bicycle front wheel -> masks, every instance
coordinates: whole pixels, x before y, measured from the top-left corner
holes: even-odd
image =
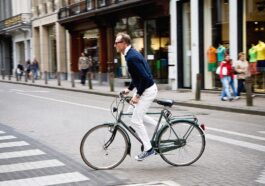
[[[205,147],[205,137],[204,133],[200,127],[192,122],[188,121],[177,121],[173,123],[172,122],[171,127],[168,126],[163,129],[162,130],[158,138],[158,146],[160,154],[163,160],[170,164],[174,166],[185,166],[190,165],[195,162],[200,158],[204,151]]]
[[[114,129],[113,124],[104,124],[95,127],[89,130],[84,136],[81,142],[80,149],[81,156],[84,162],[90,167],[94,169],[110,169],[114,168],[120,164],[125,158],[127,154],[128,146],[128,140],[125,133],[119,128]],[[115,130],[115,135],[114,133]]]

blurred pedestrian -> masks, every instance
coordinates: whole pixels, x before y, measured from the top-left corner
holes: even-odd
[[[29,59],[26,61],[25,70],[25,75],[27,78],[28,79],[32,78],[31,77],[31,63]]]
[[[89,66],[89,62],[88,57],[86,57],[84,53],[81,53],[81,56],[79,58],[79,68],[81,79],[81,84],[84,85],[85,85],[86,77],[86,75],[88,71]]]
[[[245,60],[245,54],[242,52],[240,52],[238,56],[238,60],[236,61],[234,65],[235,71],[237,75],[238,83],[238,87],[237,92],[240,99],[241,92],[245,90],[245,79],[250,76],[250,73],[248,61]]]
[[[37,60],[36,59],[35,57],[34,60],[32,62],[31,67],[32,71],[32,75],[35,80],[38,79],[39,68],[39,64]]]
[[[220,72],[219,74],[222,85],[221,99],[222,101],[226,101],[227,100],[232,101],[233,99],[229,90],[230,87],[230,85],[233,91],[233,94],[236,98],[237,94],[237,93],[234,86],[233,81],[234,75],[232,67],[232,60],[231,60],[229,55],[228,54],[224,57],[226,58],[220,63]]]
[[[16,70],[16,76],[18,81],[21,81],[22,75],[23,77],[24,69],[23,65],[19,64],[18,63]]]

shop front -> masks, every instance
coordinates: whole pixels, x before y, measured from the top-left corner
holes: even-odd
[[[168,77],[168,48],[170,39],[169,38],[169,17],[161,17],[156,19],[152,19],[144,20],[137,16],[133,16],[131,17],[121,18],[116,24],[114,30],[115,35],[120,32],[126,32],[131,36],[132,40],[132,46],[137,50],[143,54],[146,58],[151,68],[154,77],[158,83],[167,83]],[[128,76],[126,68],[126,63],[123,55],[117,54],[116,55],[114,60],[115,64],[115,73],[116,77],[121,77],[125,78]]]
[[[265,0],[255,0],[257,1],[249,0],[245,0],[244,19],[244,25],[243,23],[245,33],[244,36],[244,44],[245,50],[248,56],[248,60],[250,63],[250,68],[253,82],[254,86],[254,91],[258,93],[265,93]]]
[[[240,1],[218,0],[201,0],[197,1],[193,0],[181,0],[171,4],[171,15],[176,18],[171,20],[171,38],[170,55],[172,58],[169,62],[174,70],[168,75],[176,85],[176,88],[191,88],[195,90],[197,80],[193,81],[199,72],[202,76],[202,88],[206,89],[221,90],[222,86],[219,77],[216,73],[216,69],[224,58],[228,53],[234,62],[238,60],[238,53],[244,52],[249,62],[250,69],[253,85],[253,91],[260,93],[265,92],[265,43],[265,0],[259,0],[255,1],[249,0]]]
[[[95,9],[94,4],[92,8],[81,10],[87,12],[87,15],[84,14],[78,19],[77,15],[73,21],[70,16],[65,13],[66,8],[62,8],[59,12],[59,17],[63,16],[59,21],[69,32],[71,36],[71,60],[72,64],[71,68],[74,72],[78,72],[78,58],[83,51],[87,57],[91,57],[93,61],[93,69],[94,79],[106,81],[108,72],[113,72],[116,78],[127,79],[128,75],[126,67],[126,63],[123,55],[117,53],[114,46],[115,35],[120,32],[126,32],[132,37],[132,45],[145,56],[152,69],[154,78],[160,83],[167,83],[168,75],[168,47],[170,39],[169,28],[169,19],[168,4],[155,0],[152,1],[139,1],[139,3],[131,1],[115,1],[115,3],[108,4],[104,4],[105,10],[100,10],[103,5],[99,3]],[[82,9],[83,5],[81,1],[80,3],[75,4],[74,8],[78,7]],[[95,11],[100,12],[99,15],[91,14]],[[70,9],[74,5],[69,5]]]

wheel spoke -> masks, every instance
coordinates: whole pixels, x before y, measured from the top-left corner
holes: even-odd
[[[159,137],[159,143],[158,145],[161,157],[168,163],[172,165],[179,166],[189,165],[195,162],[199,159],[203,152],[205,147],[205,137],[202,131],[199,127],[195,125],[191,122],[185,121],[178,121],[174,123],[169,127],[165,128],[161,133]],[[170,147],[165,147],[165,141],[177,141],[173,144],[167,143],[166,145]]]
[[[110,169],[115,167],[119,165],[123,161],[127,154],[128,141],[123,131],[118,128],[116,132],[114,138],[112,138],[113,133],[110,129],[109,123],[104,125],[100,125],[91,129],[86,134],[83,138],[81,143],[80,150],[82,158],[87,165],[94,169]]]

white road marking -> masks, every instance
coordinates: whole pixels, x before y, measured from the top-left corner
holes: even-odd
[[[52,101],[63,103],[69,104],[73,105],[78,106],[89,108],[101,110],[110,112],[109,111],[111,110],[105,108],[94,106],[82,104],[72,102],[61,100],[50,98],[39,96],[29,94],[23,93],[21,93],[17,92],[17,94],[28,96],[41,99]]]
[[[16,89],[12,89],[8,92],[18,92],[31,93],[32,92],[33,93],[37,92],[35,93],[43,93],[41,92],[46,93],[50,91],[42,90],[24,90]]]
[[[257,182],[264,184],[265,184],[265,170],[264,170],[256,181]]]
[[[265,134],[265,131],[257,131],[260,133]]]
[[[38,177],[29,178],[16,180],[12,180],[4,181],[0,182],[0,186],[41,186],[54,185],[59,184],[76,182],[85,181],[89,180],[89,178],[77,172],[71,172],[73,173],[68,173],[53,175]]]
[[[17,138],[16,137],[11,135],[6,135],[8,136],[0,136],[0,140],[13,139]]]
[[[19,141],[15,142],[12,142],[0,143],[0,148],[10,147],[14,147],[23,146],[29,145],[27,142],[23,141]]]
[[[19,171],[31,170],[43,168],[53,167],[64,166],[65,164],[55,159],[51,160],[45,160],[41,161],[29,162],[13,164],[4,165],[0,165],[0,173],[5,173]]]
[[[181,185],[173,181],[153,181],[155,182],[143,183],[137,184],[121,185],[122,186],[181,186]]]
[[[0,134],[4,134],[5,132],[4,131],[0,131]]]
[[[265,138],[263,137],[250,135],[242,133],[234,132],[226,130],[214,128],[208,127],[207,126],[206,130],[211,130],[224,133],[235,135],[245,137],[254,139],[261,140],[265,141]]]
[[[209,134],[206,134],[206,139],[209,139],[222,142],[238,146],[245,147],[251,149],[257,150],[260,151],[265,152],[265,146],[260,145],[252,143],[236,140],[228,138],[217,136]]]
[[[11,158],[26,157],[31,156],[42,155],[46,153],[42,151],[37,149],[35,149],[33,150],[18,151],[10,152],[0,153],[0,159],[7,159]]]

